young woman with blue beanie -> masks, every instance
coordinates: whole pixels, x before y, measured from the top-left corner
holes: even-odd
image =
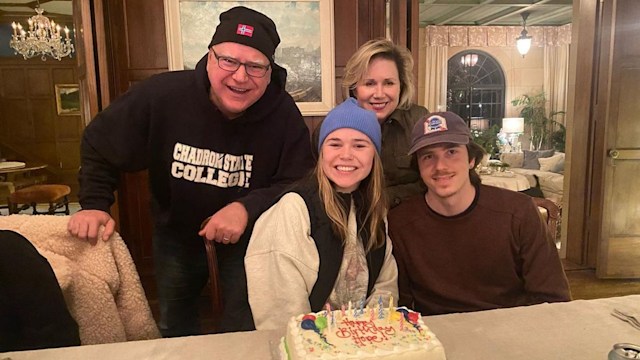
[[[371,300],[377,303],[381,297],[386,305],[390,298],[397,299],[397,269],[386,227],[387,206],[384,194],[384,178],[380,156],[381,132],[375,113],[359,106],[354,98],[349,98],[330,112],[321,125],[318,146],[319,155],[317,164],[309,176],[298,183],[282,196],[276,204],[260,216],[255,225],[245,258],[249,301],[257,330],[284,328],[290,317],[298,314],[319,311],[329,304],[333,310],[351,302],[355,306],[366,305]]]

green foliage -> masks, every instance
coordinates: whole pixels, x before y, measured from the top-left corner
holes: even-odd
[[[552,146],[556,151],[565,153],[566,131],[566,127],[561,124],[557,124],[559,125],[559,129],[551,133],[550,138],[549,138]]]
[[[471,129],[471,133],[473,141],[479,145],[492,157],[498,153],[499,145],[499,140],[497,136],[500,130],[497,124],[485,130]]]
[[[544,91],[533,95],[522,95],[511,102],[513,106],[521,106],[520,116],[524,118],[525,126],[529,126],[531,143],[533,150],[538,150],[550,146],[550,135],[554,132],[554,128],[558,126],[564,127],[561,123],[554,120],[555,116],[566,113],[563,111],[552,112],[547,116],[545,105],[547,101]]]

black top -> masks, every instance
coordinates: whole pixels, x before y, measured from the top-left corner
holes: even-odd
[[[80,345],[78,327],[68,310],[61,290],[49,263],[26,238],[15,232],[6,230],[0,230],[0,352],[27,350]]]
[[[121,171],[130,172],[148,169],[150,185],[152,213],[156,226],[197,232],[202,221],[229,203],[238,200],[246,207],[251,222],[270,206],[286,185],[303,176],[313,164],[310,149],[308,130],[294,101],[284,90],[282,79],[274,75],[263,96],[240,117],[232,120],[226,118],[209,99],[210,85],[206,70],[207,56],[198,62],[195,70],[171,72],[156,75],[134,86],[98,115],[87,127],[84,133],[81,150],[80,191],[79,195],[82,208],[109,211]]]

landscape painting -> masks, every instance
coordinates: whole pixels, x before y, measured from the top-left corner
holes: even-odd
[[[57,111],[57,115],[80,115],[81,106],[80,103],[80,93],[78,84],[55,84],[55,92]]]
[[[235,6],[245,6],[268,15],[276,24],[281,41],[275,53],[275,62],[287,70],[287,84],[286,89],[292,96],[300,108],[304,115],[324,115],[332,107],[333,93],[333,58],[332,13],[333,5],[330,0],[292,1],[219,1],[165,0],[167,12],[168,29],[173,28],[172,33],[176,34],[176,27],[178,36],[169,36],[170,59],[172,70],[185,69],[193,69],[197,63],[208,51],[207,47],[219,21],[219,14]]]

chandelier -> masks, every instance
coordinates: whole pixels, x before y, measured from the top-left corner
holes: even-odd
[[[476,65],[478,61],[478,55],[473,53],[467,53],[469,54],[462,55],[461,58],[461,64],[465,67],[472,67]]]
[[[19,54],[23,56],[25,60],[40,55],[42,60],[46,62],[46,55],[58,60],[63,57],[71,55],[74,51],[74,46],[71,42],[69,34],[70,30],[65,26],[63,30],[61,26],[43,15],[43,9],[39,8],[39,2],[35,9],[37,14],[28,19],[28,25],[29,29],[25,30],[20,23],[12,22],[13,34],[9,43],[10,47],[14,49],[16,55]],[[65,39],[61,35],[61,29],[65,34]]]
[[[529,15],[528,11],[521,14],[523,21],[523,28],[520,35],[516,40],[516,44],[518,52],[524,57],[528,52],[531,46],[532,38],[530,35],[529,37],[526,28],[526,21]]]

